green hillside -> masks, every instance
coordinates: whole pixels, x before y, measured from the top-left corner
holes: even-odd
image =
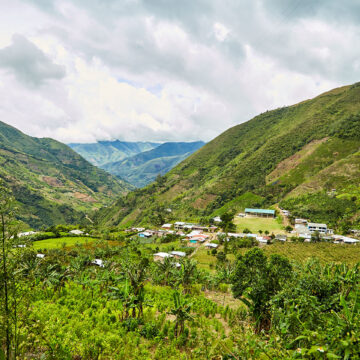
[[[124,225],[134,223],[159,222],[174,219],[197,219],[214,215],[229,210],[240,210],[247,206],[269,206],[279,203],[295,213],[308,215],[319,221],[326,221],[335,225],[340,219],[353,225],[358,223],[360,199],[359,167],[360,131],[360,83],[330,91],[310,100],[292,106],[281,108],[261,114],[249,121],[229,129],[207,144],[153,184],[120,198],[114,206],[103,210],[98,215],[99,224]],[[171,207],[171,213],[164,210]]]
[[[109,163],[119,161],[142,152],[150,150],[160,145],[159,143],[145,142],[126,142],[118,140],[113,141],[100,141],[96,143],[86,143],[88,144],[73,143],[69,144],[69,146],[87,160],[94,165],[99,166]]]
[[[164,175],[174,167],[204,145],[203,141],[199,141],[195,142],[168,142],[160,145],[154,149],[137,154],[124,160],[103,165],[102,168],[110,173],[119,177],[138,187],[142,187],[154,181],[158,174]]]
[[[46,138],[41,139],[28,136],[10,126],[0,122],[0,178],[11,188],[18,203],[20,219],[31,226],[35,227],[60,223],[77,222],[83,218],[85,213],[111,203],[113,198],[129,190],[131,186],[125,182],[117,179],[102,170],[97,168],[89,163],[67,146],[54,140]]]

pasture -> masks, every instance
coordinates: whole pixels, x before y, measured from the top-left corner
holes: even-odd
[[[61,248],[65,245],[67,247],[71,246],[75,246],[77,244],[84,244],[91,243],[99,239],[88,237],[61,237],[59,238],[53,238],[44,240],[36,241],[33,242],[33,246],[35,250],[42,249],[52,249]]]

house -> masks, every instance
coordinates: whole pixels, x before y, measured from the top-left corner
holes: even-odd
[[[287,241],[287,236],[285,235],[279,234],[275,236],[275,239],[279,241],[285,241],[283,242]]]
[[[216,249],[218,246],[218,244],[212,243],[208,243],[204,246],[208,248],[212,248]]]
[[[333,238],[335,238],[334,244],[335,243],[353,244],[360,242],[360,240],[359,240],[345,236],[339,235],[334,235]]]
[[[316,223],[308,223],[307,227],[311,234],[312,233],[317,232],[325,234],[327,233],[327,226],[326,224]]]
[[[37,255],[36,253],[36,257],[38,258],[42,258],[41,259],[45,257],[45,254],[38,253]]]
[[[261,236],[257,236],[256,239],[260,244],[268,244],[268,239],[265,238]]]
[[[245,211],[245,215],[251,217],[264,217],[269,218],[267,217],[274,218],[275,216],[275,210],[265,209],[258,209],[246,208]]]
[[[194,230],[190,232],[187,236],[189,238],[193,236],[199,235],[203,233],[202,232],[201,230]]]
[[[158,252],[160,253],[156,253],[152,256],[154,256],[154,261],[162,261],[166,258],[169,257],[173,257],[173,255],[163,252]]]
[[[142,232],[146,229],[142,227],[139,227],[135,228],[137,227],[133,228],[132,227],[131,231]]]
[[[307,225],[308,221],[305,219],[300,218],[296,218],[295,220],[295,224],[300,224]]]
[[[95,265],[100,267],[104,267],[104,265],[103,260],[99,259],[96,259],[91,262],[91,263]]]
[[[287,210],[282,209],[281,212],[282,215],[287,217],[290,216],[290,212]]]
[[[178,230],[179,229],[183,229],[183,228],[186,223],[184,222],[178,221],[174,223],[174,228]]]
[[[38,233],[34,231],[29,231],[27,232],[20,233],[17,235],[20,239],[20,237],[33,235]]]
[[[305,242],[310,242],[311,240],[311,234],[307,233],[299,233],[299,238],[303,238]]]
[[[146,231],[138,233],[138,236],[142,238],[148,238],[152,236],[152,233],[148,231]]]
[[[171,229],[172,228],[172,224],[163,224],[162,227],[164,229]]]
[[[71,230],[69,233],[73,235],[80,235],[84,234],[84,232],[80,230],[76,229],[75,230]]]
[[[186,253],[185,252],[177,251],[173,251],[169,253],[172,255],[177,259],[181,258],[186,256]]]

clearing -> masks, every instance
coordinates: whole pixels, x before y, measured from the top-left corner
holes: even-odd
[[[44,240],[36,241],[33,242],[33,246],[35,250],[42,249],[50,249],[61,248],[65,242],[65,246],[73,246],[77,244],[84,244],[93,242],[99,239],[94,238],[86,237],[85,237],[63,237],[59,238],[53,238]]]
[[[263,232],[267,230],[270,234],[272,233],[277,234],[281,233],[285,233],[282,224],[278,222],[277,218],[272,218],[250,217],[235,217],[234,222],[237,227],[237,232],[242,232],[245,228],[249,229],[253,233],[258,233],[261,229]]]

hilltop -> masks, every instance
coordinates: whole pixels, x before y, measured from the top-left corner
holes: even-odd
[[[154,223],[174,219],[198,219],[217,215],[229,210],[237,211],[247,207],[271,206],[279,203],[297,215],[309,217],[315,221],[325,221],[337,226],[339,221],[358,224],[359,218],[360,192],[359,180],[360,172],[360,83],[332,90],[314,98],[295,105],[265,112],[246,122],[229,129],[204,146],[154,183],[120,198],[113,206],[103,210],[98,215],[98,222],[103,225],[129,225],[135,223]]]
[[[110,175],[103,170],[96,168],[67,146],[50,138],[39,138],[31,137],[0,121],[0,177],[12,190],[18,204],[20,220],[33,227],[63,223],[78,222],[84,217],[85,213],[97,209],[102,206],[111,204],[114,198],[132,189],[131,185]]]
[[[205,143],[201,141],[195,142],[167,142],[162,144],[151,150],[143,152],[120,161],[105,164],[101,167],[110,173],[119,177],[138,187],[142,187],[154,181],[159,174],[164,175],[179,163],[203,146]]]

